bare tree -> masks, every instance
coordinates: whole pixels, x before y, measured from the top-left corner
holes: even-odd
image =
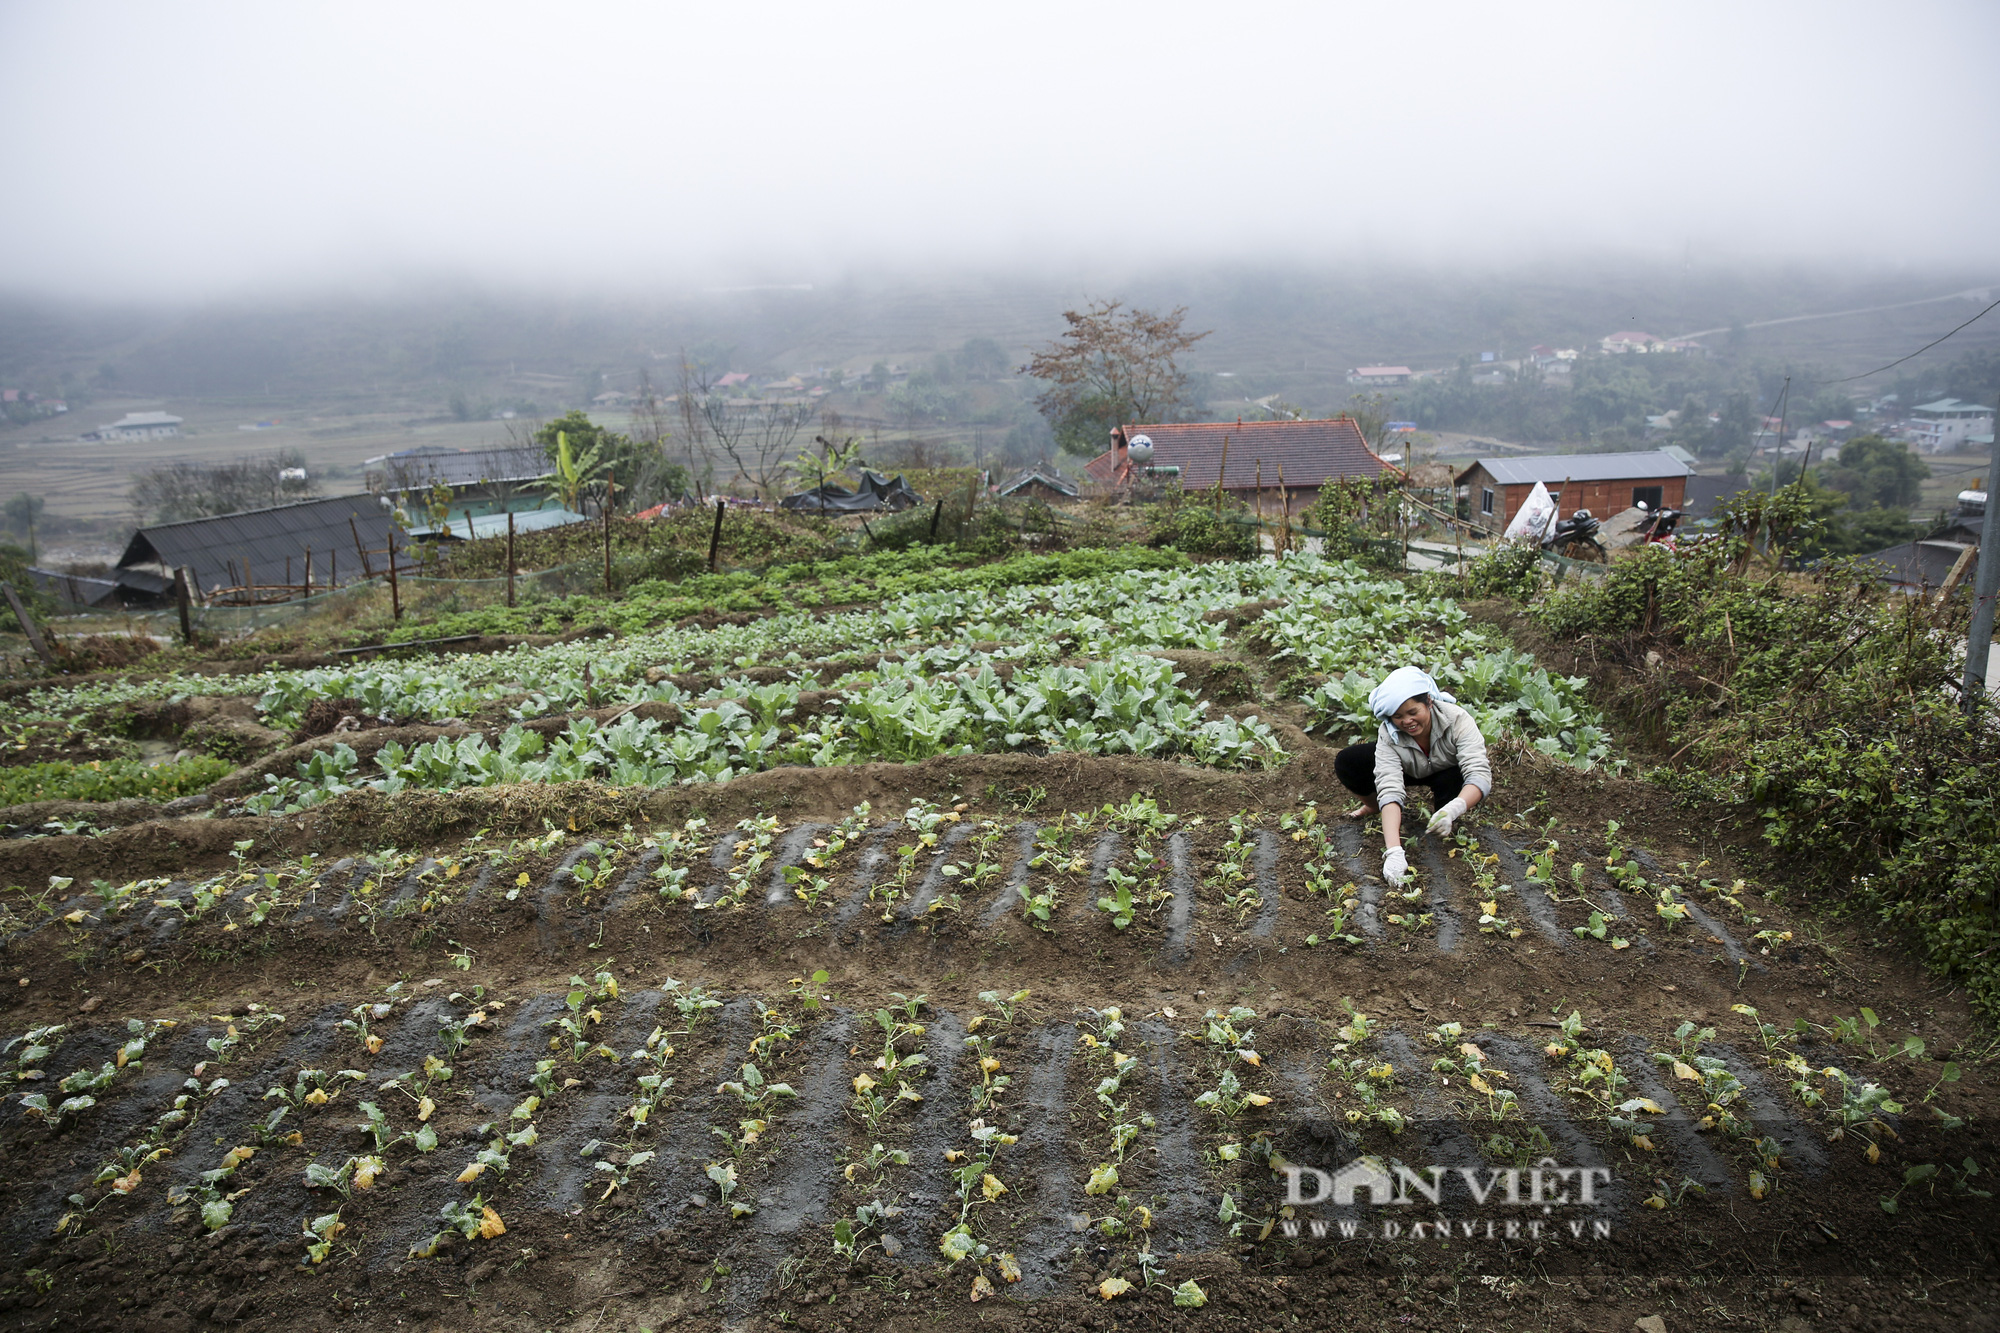
[[[649,370],[641,368],[638,387],[634,395],[631,416],[631,437],[640,444],[663,450],[673,433],[667,402],[651,382]]]
[[[177,461],[135,474],[127,496],[140,524],[169,523],[280,505],[313,497],[317,483],[307,474],[305,456],[297,450],[282,450],[273,456],[240,458],[232,462],[205,464]]]
[[[785,475],[793,470],[795,440],[818,416],[819,406],[810,400],[734,399],[717,391],[706,373],[684,360],[682,367],[681,413],[691,429],[697,426],[705,440],[712,440],[734,468],[734,479],[742,479],[766,498],[773,496]]]
[[[1041,347],[1019,371],[1047,384],[1035,400],[1062,447],[1090,456],[1105,449],[1109,431],[1123,423],[1168,420],[1180,407],[1189,379],[1176,358],[1208,334],[1184,332],[1185,306],[1161,315],[1138,309],[1125,310],[1122,301],[1094,301],[1085,311],[1064,311],[1068,329],[1055,341]]]
[[[689,471],[699,493],[705,485],[712,485],[713,475],[708,456],[708,429],[706,417],[700,405],[713,391],[708,370],[694,364],[683,351],[679,362],[678,385],[675,401],[681,426],[680,437],[686,454]]]

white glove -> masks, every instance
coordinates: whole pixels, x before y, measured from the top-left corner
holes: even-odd
[[[1408,877],[1408,864],[1405,852],[1400,846],[1386,851],[1383,860],[1383,877],[1392,886],[1400,888]]]
[[[1447,838],[1451,835],[1455,822],[1466,814],[1468,807],[1462,797],[1455,797],[1435,812],[1428,822],[1427,831]]]

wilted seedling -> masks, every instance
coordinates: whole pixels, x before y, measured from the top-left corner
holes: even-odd
[[[746,1063],[741,1067],[739,1079],[722,1083],[717,1086],[717,1093],[730,1093],[736,1096],[746,1108],[761,1112],[766,1110],[773,1099],[780,1097],[796,1097],[796,1092],[786,1083],[767,1083],[755,1063]]]
[[[697,984],[685,985],[670,976],[661,987],[671,1000],[685,1025],[683,1034],[692,1030],[693,1026],[712,1017],[713,1011],[722,1007],[722,1002],[709,990]]]
[[[718,1186],[721,1201],[729,1208],[732,1220],[749,1215],[755,1211],[751,1205],[732,1200],[731,1196],[737,1187],[738,1181],[736,1160],[709,1163],[704,1174]]]
[[[359,1004],[352,1009],[353,1018],[340,1021],[339,1028],[353,1035],[365,1051],[371,1055],[379,1053],[384,1043],[383,1039],[372,1031],[371,1023],[388,1015],[391,1010],[389,1004]]]
[[[995,1053],[997,1039],[973,1034],[965,1038],[965,1045],[973,1049],[980,1074],[980,1084],[972,1089],[970,1107],[975,1113],[994,1109],[997,1096],[1011,1085],[1011,1076],[1002,1072],[1002,1062]]]
[[[198,1204],[204,1229],[216,1232],[228,1223],[233,1213],[234,1200],[247,1190],[225,1192],[224,1187],[238,1167],[253,1156],[258,1149],[248,1146],[230,1148],[224,1155],[220,1167],[200,1173],[193,1185],[179,1187],[169,1192],[167,1201],[175,1206],[192,1201]]]
[[[1019,1005],[1029,997],[1031,990],[1024,988],[1009,995],[996,990],[981,991],[978,996],[981,1002],[997,1010],[1002,1024],[1011,1025]],[[973,1030],[982,1023],[990,1021],[986,1015],[976,1017],[968,1023],[968,1030]]]
[[[1109,894],[1097,899],[1095,908],[1108,914],[1115,928],[1122,931],[1129,927],[1136,918],[1133,891],[1138,882],[1138,877],[1120,870],[1115,866],[1106,867],[1106,881],[1112,890]]]
[[[852,1218],[836,1218],[832,1228],[832,1242],[835,1253],[850,1260],[857,1258],[868,1249],[873,1247],[873,1242],[864,1244],[861,1239],[871,1230],[879,1231],[882,1222],[900,1216],[903,1210],[893,1205],[885,1205],[878,1199],[856,1206]]]
[[[318,1163],[309,1163],[304,1172],[304,1182],[307,1188],[332,1190],[345,1200],[355,1188],[364,1191],[372,1188],[377,1178],[386,1168],[384,1158],[372,1155],[349,1156],[339,1167],[328,1167]]]
[[[908,1151],[900,1148],[886,1148],[882,1143],[874,1143],[868,1149],[853,1153],[843,1171],[844,1179],[851,1183],[859,1182],[864,1176],[873,1178],[861,1188],[872,1189],[879,1185],[889,1165],[908,1166],[911,1160]]]
[[[454,1230],[467,1240],[490,1239],[505,1234],[506,1228],[499,1214],[478,1195],[468,1202],[444,1204],[439,1213],[449,1229],[435,1234],[426,1242],[411,1249],[410,1256],[414,1258],[428,1258],[435,1255],[440,1244]]]
[[[0,1053],[14,1053],[18,1046],[19,1052],[15,1055],[13,1068],[0,1073],[0,1082],[8,1083],[39,1080],[45,1076],[41,1066],[61,1043],[67,1031],[67,1025],[55,1024],[31,1029],[21,1036],[9,1040],[4,1047],[0,1047]]]
[[[337,1211],[307,1221],[303,1230],[306,1253],[309,1262],[316,1265],[324,1261],[330,1253],[336,1240],[347,1229]]]
[[[825,969],[814,971],[809,978],[793,978],[789,983],[793,996],[799,1000],[806,1011],[816,1013],[822,1006],[821,989],[829,983],[830,975]]]
[[[1007,1192],[1007,1188],[994,1171],[1001,1147],[1017,1143],[1017,1136],[1000,1132],[997,1126],[990,1126],[982,1119],[973,1119],[968,1128],[976,1146],[969,1152],[947,1151],[947,1159],[956,1163],[952,1176],[955,1182],[955,1192],[961,1203],[958,1231],[964,1228],[965,1220],[976,1200],[992,1202]]]
[[[1195,1097],[1193,1103],[1211,1110],[1225,1120],[1233,1120],[1246,1110],[1270,1105],[1273,1099],[1266,1095],[1245,1090],[1233,1068],[1225,1068],[1216,1087]]]
[[[172,1153],[171,1147],[142,1142],[134,1145],[118,1149],[113,1158],[102,1167],[94,1180],[94,1184],[110,1183],[114,1192],[127,1195],[137,1188],[143,1179],[141,1168]]]
[[[656,1154],[651,1151],[640,1151],[631,1154],[621,1162],[601,1158],[595,1162],[595,1170],[609,1174],[611,1178],[600,1198],[600,1203],[609,1198],[612,1193],[627,1186],[633,1172],[638,1170],[655,1158]]]

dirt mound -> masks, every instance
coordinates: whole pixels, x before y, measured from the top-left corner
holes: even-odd
[[[302,716],[298,727],[292,732],[289,743],[295,745],[307,740],[337,732],[347,733],[392,724],[368,712],[360,700],[344,698],[316,698],[308,706]]]

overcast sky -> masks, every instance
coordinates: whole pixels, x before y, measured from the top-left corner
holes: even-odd
[[[1559,256],[1576,250],[1789,258],[1925,267],[2000,264],[2000,6],[1989,0],[1628,4],[1255,3],[831,4],[183,3],[0,2],[0,286],[92,295],[194,296],[441,274],[541,286],[813,281],[852,265],[1099,263],[1280,258]]]

